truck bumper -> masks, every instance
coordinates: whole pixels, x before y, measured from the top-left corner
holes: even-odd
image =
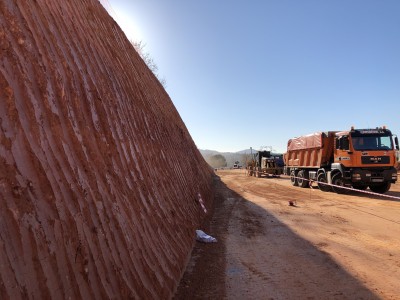
[[[394,167],[389,169],[372,170],[358,169],[354,169],[351,174],[351,181],[355,183],[359,182],[368,184],[371,183],[379,183],[388,182],[395,183],[397,180],[397,171]]]

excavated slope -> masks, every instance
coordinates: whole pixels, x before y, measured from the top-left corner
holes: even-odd
[[[184,269],[194,242],[194,232],[205,214],[201,208],[198,197],[199,192],[208,208],[212,199],[211,180],[212,172],[207,166],[194,144],[184,124],[165,91],[135,51],[120,29],[97,0],[1,0],[0,6],[0,211],[0,298],[70,299],[135,298],[171,298]]]

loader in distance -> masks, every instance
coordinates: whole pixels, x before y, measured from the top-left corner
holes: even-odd
[[[248,165],[247,170],[248,168],[248,175],[258,177],[279,177],[283,172],[283,163],[282,154],[275,154],[270,151],[257,151],[252,159]]]

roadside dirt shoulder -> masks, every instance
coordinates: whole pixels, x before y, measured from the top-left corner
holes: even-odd
[[[399,299],[400,295],[398,291],[400,270],[400,201],[358,194],[342,195],[321,192],[317,189],[303,189],[291,186],[289,180],[282,178],[257,178],[245,176],[243,171],[218,171],[220,179],[216,181],[216,198],[213,217],[209,225],[203,228],[218,239],[218,244],[206,244],[196,243],[190,263],[175,297],[177,299],[193,298],[197,299],[216,298],[239,299]],[[399,184],[395,184],[389,193],[394,196],[400,196]],[[288,206],[289,201],[294,201],[295,206]]]

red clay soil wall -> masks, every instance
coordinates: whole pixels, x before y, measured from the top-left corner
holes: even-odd
[[[171,298],[185,266],[194,242],[194,232],[204,216],[197,198],[199,192],[208,208],[212,197],[211,182],[212,173],[198,151],[168,95],[134,50],[120,29],[97,0],[1,0],[0,5],[0,256],[0,298],[70,299],[133,298]]]

